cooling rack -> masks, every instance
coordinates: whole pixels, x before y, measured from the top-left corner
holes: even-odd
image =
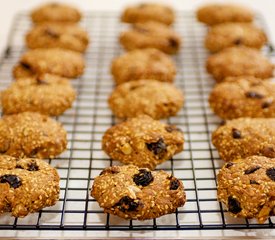
[[[57,168],[61,178],[61,189],[60,200],[56,205],[21,219],[12,217],[8,214],[0,215],[0,230],[88,230],[101,231],[124,230],[157,230],[252,229],[274,228],[275,219],[270,218],[265,224],[258,224],[254,220],[235,219],[230,216],[216,198],[216,178],[217,172],[223,163],[211,143],[211,133],[221,122],[209,109],[207,100],[214,83],[210,76],[205,73],[204,64],[208,54],[203,47],[203,40],[207,30],[204,26],[196,22],[193,12],[178,12],[175,30],[184,38],[184,43],[180,53],[174,57],[178,71],[175,83],[185,94],[185,106],[176,117],[171,117],[167,121],[183,129],[185,136],[185,142],[184,151],[157,168],[170,172],[183,181],[188,199],[184,207],[179,208],[176,213],[164,216],[157,219],[145,221],[127,221],[111,215],[103,213],[96,202],[90,195],[90,189],[94,179],[105,167],[119,163],[108,158],[101,149],[101,138],[105,131],[117,121],[108,108],[107,99],[113,88],[113,82],[109,72],[111,60],[123,52],[118,43],[118,35],[126,26],[120,23],[118,13],[110,12],[86,12],[82,24],[89,34],[91,39],[91,44],[85,56],[86,62],[86,70],[84,76],[71,81],[78,93],[78,95],[73,107],[57,119],[62,122],[68,133],[68,150],[59,157],[48,161],[53,166]],[[10,34],[7,48],[1,59],[0,74],[0,90],[5,89],[12,80],[11,72],[14,65],[25,50],[23,37],[31,26],[27,11],[16,15]],[[267,45],[262,52],[270,57],[275,57],[271,45]],[[262,16],[257,16],[256,22],[267,31]]]

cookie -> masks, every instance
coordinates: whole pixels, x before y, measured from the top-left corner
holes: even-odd
[[[2,109],[5,114],[11,114],[29,111],[35,112],[39,112],[46,115],[57,116],[62,114],[66,110],[71,107],[76,97],[76,93],[70,83],[68,79],[63,78],[53,75],[47,74],[43,74],[34,78],[22,78],[17,81],[12,83],[10,87],[9,87],[1,93],[1,99]]]
[[[232,162],[225,164],[218,174],[218,200],[226,205],[229,213],[235,217],[252,218],[256,218],[259,223],[264,223],[269,216],[275,215],[275,203],[274,199],[275,195],[275,158],[268,158],[261,156],[252,156],[244,159],[240,159],[236,162]]]
[[[102,140],[102,149],[113,159],[118,160],[125,164],[132,164],[141,167],[145,167],[153,170],[159,164],[172,158],[176,154],[183,150],[184,139],[182,131],[174,125],[165,124],[155,120],[147,116],[143,115],[136,118],[129,119],[108,129],[105,133]]]
[[[74,78],[79,76],[83,73],[85,65],[84,60],[81,54],[73,51],[64,49],[56,48],[49,49],[38,49],[30,50],[21,56],[19,63],[15,66],[13,70],[13,74],[16,79],[26,77],[36,76],[37,74],[48,73],[64,77],[70,78]]]
[[[153,3],[142,3],[137,5],[128,7],[125,9],[121,17],[121,21],[128,23],[137,23],[150,21],[154,21],[169,25],[173,23],[175,18],[173,9],[170,7],[165,5]]]
[[[45,161],[37,159],[25,158],[21,159],[12,157],[7,155],[0,155],[0,213],[9,212],[15,217],[24,217],[30,213],[38,212],[39,211],[46,207],[53,206],[58,201],[60,188],[59,185],[59,177],[57,171],[47,163]]]
[[[160,50],[168,54],[173,54],[177,53],[180,49],[181,45],[181,38],[174,30],[163,24],[156,22],[147,22],[143,23],[138,23],[134,25],[131,29],[127,30],[120,35],[120,42],[125,49],[129,51],[129,50],[149,48],[155,48]]]
[[[96,200],[103,209],[104,207],[104,212],[116,215],[122,218],[143,220],[156,218],[166,214],[169,214],[175,212],[177,208],[182,206],[185,204],[186,198],[183,185],[181,181],[169,174],[163,171],[151,171],[145,168],[139,168],[132,165],[126,166],[115,166],[104,169],[99,176],[95,178],[92,188],[91,194]]]
[[[79,10],[72,6],[55,2],[53,3],[48,3],[39,7],[35,9],[31,12],[31,18],[34,23],[54,22],[65,23],[74,23],[79,22],[81,18],[81,14]]]
[[[254,13],[249,9],[245,7],[239,5],[225,4],[209,4],[199,8],[197,11],[197,20],[208,25],[214,25],[227,22],[252,22],[254,17]]]
[[[0,153],[5,154],[16,157],[26,157],[49,158],[53,158],[58,155],[62,153],[66,149],[67,141],[66,136],[66,132],[62,125],[54,120],[44,115],[38,113],[30,112],[25,112],[20,114],[8,115],[4,116],[0,121]]]
[[[173,82],[176,74],[176,70],[175,63],[165,54],[159,50],[151,48],[150,49],[134,50],[126,53],[120,56],[113,60],[111,70],[113,76],[116,84],[120,84],[125,82],[137,80],[142,79],[154,79],[159,81],[168,82]]]
[[[89,42],[89,38],[87,33],[82,28],[77,25],[72,24],[48,23],[43,23],[45,24],[40,24],[35,26],[27,33],[26,37],[26,41],[27,47],[31,49],[42,48],[62,48],[71,50],[79,52],[85,52]]]
[[[275,84],[269,81],[265,81],[251,77],[240,77],[238,78],[230,78],[226,81],[218,84],[214,87],[209,97],[209,103],[211,107],[215,114],[224,119],[231,119],[243,117],[264,118],[271,118],[275,117]]]
[[[238,46],[240,47],[235,47],[227,48],[223,50],[208,57],[206,64],[207,71],[210,73],[217,82],[221,82],[224,78],[228,77],[247,76],[252,76],[260,78],[269,78],[273,76],[273,72],[274,66],[266,57],[261,54],[258,50],[242,46]]]
[[[211,28],[207,34],[205,40],[205,46],[208,50],[212,52],[216,52],[220,51],[225,48],[243,45],[252,48],[260,49],[263,45],[267,43],[267,37],[263,30],[251,24],[247,23],[225,23],[216,25]]]
[[[218,127],[212,134],[212,143],[217,149],[221,158],[226,161],[232,161],[236,159],[248,157],[248,156],[259,155],[275,158],[275,118],[240,118],[232,120],[226,122],[225,125]]]
[[[183,93],[170,83],[155,81],[157,80],[138,80],[124,83],[116,87],[113,91],[108,100],[109,106],[113,112],[116,117],[123,118],[135,117],[144,114],[150,116],[155,119],[165,118],[176,115],[178,111],[182,108],[184,100]]]

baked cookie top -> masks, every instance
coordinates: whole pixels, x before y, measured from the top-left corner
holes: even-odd
[[[66,149],[67,141],[66,136],[66,132],[62,125],[54,120],[44,115],[38,113],[30,112],[19,113],[21,114],[8,115],[4,116],[0,121],[0,153],[5,154],[16,157],[27,157],[48,158],[52,158],[62,153]]]
[[[209,98],[209,102],[210,106],[215,113],[219,116],[224,119],[231,119],[243,117],[252,117],[254,118],[259,117],[270,118],[275,117],[275,83],[268,81],[251,77],[241,77],[237,78],[227,78],[225,82],[220,83],[215,86],[210,94]]]
[[[177,53],[180,49],[181,45],[181,37],[171,28],[164,24],[159,23],[150,21],[150,22],[139,23],[135,24],[132,28],[121,33],[120,38],[120,42],[126,50],[130,50],[148,48],[155,48],[160,50],[168,54],[173,54]]]
[[[164,4],[148,3],[142,3],[140,4],[128,7],[125,9],[121,17],[121,21],[128,23],[136,23],[140,22],[153,21],[160,22],[164,24],[169,25],[173,23],[175,18],[173,9],[169,6],[163,5]]]
[[[104,169],[99,176],[95,178],[92,188],[91,195],[94,197],[105,212],[113,214],[126,219],[132,219],[145,220],[159,217],[163,215],[175,212],[177,208],[183,206],[186,200],[183,184],[178,179],[163,171],[151,171],[148,169],[142,169],[132,165],[126,166],[115,166]]]
[[[70,78],[74,78],[79,76],[83,73],[85,65],[83,57],[80,53],[65,49],[55,48],[49,49],[38,49],[30,50],[23,54],[18,64],[14,67],[13,74],[16,79],[18,78],[34,76],[37,74],[48,73],[64,77]]]
[[[182,131],[174,125],[165,124],[155,120],[147,116],[143,115],[136,118],[129,119],[108,129],[105,133],[102,140],[102,149],[113,159],[118,160],[126,164],[132,164],[141,167],[146,167],[150,169],[154,169],[159,164],[172,158],[174,154],[181,152],[183,150],[184,138]]]
[[[260,78],[269,78],[273,76],[274,65],[267,58],[261,54],[258,50],[242,46],[238,46],[240,47],[235,47],[227,48],[221,51],[208,57],[206,64],[207,71],[212,74],[214,78],[217,82],[221,82],[224,78],[228,77],[241,76],[252,76]]]
[[[268,217],[274,215],[275,204],[274,200],[275,194],[275,158],[268,158],[261,156],[252,156],[233,163],[227,163],[220,171],[218,175],[218,200],[224,203],[227,207],[230,214],[236,217],[257,218],[259,223],[264,223]]]
[[[32,11],[31,16],[33,22],[36,23],[52,22],[69,23],[75,23],[81,20],[81,14],[79,10],[69,5],[61,3],[54,2],[52,3],[48,3],[39,7],[38,7]]]
[[[220,4],[216,3],[214,4],[210,4],[200,7],[197,11],[197,18],[199,21],[204,23],[208,25],[213,25],[221,23],[230,22],[252,22],[254,17],[254,14],[249,8],[238,5],[228,4]]]
[[[84,52],[88,45],[89,41],[89,37],[86,31],[79,26],[75,24],[48,23],[36,25],[26,34],[26,43],[28,47],[32,49],[41,48],[62,48],[71,50],[79,52]]]
[[[5,155],[0,155],[0,213],[9,212],[15,217],[24,217],[30,213],[41,211],[42,208],[54,205],[59,200],[59,177],[56,170],[43,160],[27,158],[20,159]]]
[[[267,41],[267,37],[263,30],[251,24],[247,23],[222,23],[224,24],[219,24],[212,27],[210,29],[206,36],[205,41],[205,47],[212,52],[217,52],[225,48],[242,45],[253,48],[260,49]]]
[[[112,63],[111,71],[113,76],[116,83],[119,84],[130,81],[133,81],[141,79],[154,79],[159,81],[168,82],[173,82],[174,78],[176,74],[176,69],[175,64],[171,58],[159,50],[158,49],[148,48],[149,49],[133,50],[122,55],[114,59]]]
[[[161,82],[154,80],[139,80],[137,81],[127,82],[120,85],[115,88],[110,96],[108,101],[111,109],[115,115],[120,118],[125,118],[134,117],[145,114],[150,116],[155,119],[165,118],[176,115],[183,105],[184,99],[182,92],[173,85],[171,83]]]
[[[42,74],[38,76],[31,78],[21,78],[11,84],[6,90],[2,91],[1,96],[1,101],[3,112],[6,114],[11,114],[29,111],[43,113],[41,114],[56,116],[60,115],[67,109],[71,107],[76,97],[76,93],[69,81],[69,80],[58,76],[47,74]]]

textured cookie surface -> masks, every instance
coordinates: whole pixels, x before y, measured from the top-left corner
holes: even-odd
[[[116,125],[107,130],[103,137],[102,144],[103,150],[113,159],[118,160],[126,164],[132,164],[141,167],[145,167],[153,169],[159,164],[172,158],[174,154],[178,153],[183,150],[183,146],[184,140],[182,131],[174,125],[165,124],[155,120],[147,116],[140,116],[136,118],[129,119],[122,123]]]
[[[48,73],[56,75],[70,78],[74,78],[79,76],[83,73],[85,65],[84,60],[81,54],[73,51],[64,49],[56,48],[49,49],[38,49],[30,50],[21,56],[19,63],[15,67],[13,71],[14,76],[16,79],[18,78],[34,76],[37,74]]]
[[[43,74],[33,78],[22,78],[11,84],[12,85],[1,93],[1,101],[3,112],[6,114],[11,114],[29,111],[43,113],[41,114],[56,116],[60,115],[67,109],[71,107],[74,100],[75,100],[76,94],[75,90],[72,87],[68,79],[63,78],[53,75],[47,74]]]
[[[160,50],[168,54],[174,54],[178,52],[180,48],[181,44],[181,39],[179,35],[172,29],[165,25],[157,22],[147,22],[143,23],[138,23],[134,25],[131,29],[124,32],[120,35],[120,42],[126,50],[130,50],[148,48],[155,48]]]
[[[238,78],[229,78],[224,82],[217,84],[213,89],[209,97],[210,106],[215,113],[219,116],[224,119],[232,119],[236,118],[245,117],[271,118],[275,117],[275,84],[269,81],[265,81],[251,77],[240,77]]]
[[[165,5],[150,3],[142,3],[135,6],[132,6],[125,9],[120,19],[124,22],[130,23],[134,23],[150,21],[154,21],[169,25],[173,23],[174,19],[175,18],[174,13],[171,7]]]
[[[132,165],[126,166],[115,166],[104,169],[99,176],[95,178],[93,185],[91,194],[97,201],[106,213],[110,213],[126,219],[135,219],[142,220],[156,218],[166,214],[172,213],[176,211],[176,208],[183,206],[186,200],[186,198],[182,182],[164,171],[151,171],[148,169],[142,169]]]
[[[170,116],[174,116],[180,109],[183,105],[184,98],[182,92],[170,83],[161,82],[154,80],[140,80],[124,83],[115,88],[109,98],[109,105],[111,109],[116,116],[120,118],[127,118],[145,114],[150,116],[155,119],[165,118]]]
[[[242,45],[253,48],[259,49],[267,42],[267,38],[263,30],[251,24],[247,23],[224,23],[212,27],[208,33],[205,39],[205,47],[212,52],[217,52],[225,48]]]
[[[83,29],[77,25],[72,24],[48,23],[43,23],[45,24],[40,24],[35,26],[30,30],[26,36],[26,43],[28,47],[32,49],[41,48],[62,48],[80,52],[84,52],[86,49],[89,42],[89,38],[87,33]]]
[[[199,21],[204,23],[208,25],[213,25],[221,23],[230,22],[252,22],[254,17],[254,15],[252,11],[242,6],[237,5],[225,4],[210,4],[202,7],[198,9],[197,14],[197,18]]]
[[[273,216],[275,213],[275,158],[268,158],[261,156],[253,156],[244,159],[240,159],[238,162],[228,163],[221,169],[218,175],[218,200],[224,203],[227,207],[229,212],[235,217],[256,218],[259,223],[264,223],[269,216]]]
[[[225,49],[222,51],[212,55],[207,59],[206,67],[208,72],[213,75],[214,79],[218,82],[222,81],[225,77],[244,76],[252,76],[260,78],[269,78],[273,76],[273,71],[274,67],[272,63],[257,50],[255,49],[249,48],[242,46],[238,47],[233,47]]]
[[[15,217],[24,217],[30,213],[41,211],[42,208],[54,205],[59,200],[59,177],[57,171],[47,163],[42,160],[27,158],[20,159],[5,155],[0,155],[0,213],[9,212]]]
[[[167,55],[160,51],[152,48],[150,49],[134,50],[126,53],[120,56],[113,60],[111,71],[117,84],[120,84],[124,82],[132,81],[140,79],[154,79],[160,81],[169,82],[173,82],[176,72],[176,68],[174,62]]]
[[[275,119],[271,118],[241,118],[232,120],[226,122],[225,125],[219,127],[212,135],[212,143],[217,149],[221,158],[226,161],[232,161],[239,158],[243,158],[254,155],[262,155],[268,157],[275,158]]]
[[[81,18],[81,13],[75,8],[71,6],[65,4],[55,3],[50,3],[43,5],[33,10],[31,14],[32,21],[35,23],[53,22],[68,23],[73,23],[78,22]]]
[[[52,158],[62,153],[66,149],[67,141],[66,136],[66,132],[61,124],[50,118],[44,115],[38,113],[30,112],[25,112],[19,114],[11,115],[7,115],[0,119],[0,154],[6,154],[11,156],[20,157]]]

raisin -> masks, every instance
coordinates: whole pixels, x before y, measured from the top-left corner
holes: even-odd
[[[232,135],[234,139],[240,139],[241,137],[241,133],[238,129],[234,128],[232,130]]]
[[[267,157],[274,158],[275,156],[275,152],[274,147],[269,145],[270,146],[265,146],[261,151],[262,155]]]
[[[251,98],[260,99],[264,98],[264,95],[261,94],[256,92],[250,91],[251,92],[246,92],[246,97]]]
[[[250,184],[252,184],[261,185],[259,183],[254,180],[250,180]]]
[[[239,45],[242,44],[242,39],[239,38],[235,40],[234,43],[235,45]]]
[[[48,82],[44,80],[39,77],[36,79],[36,84],[39,85],[48,85],[49,83]]]
[[[31,171],[38,171],[39,169],[39,168],[36,162],[34,161],[32,161],[32,162],[28,164],[28,169],[26,170]]]
[[[124,197],[122,197],[119,202],[115,204],[115,207],[118,207],[122,212],[131,211],[136,211],[138,207],[140,204],[138,200],[131,199],[130,197],[126,196]]]
[[[170,190],[177,190],[180,185],[180,183],[178,179],[174,178],[170,183]]]
[[[133,177],[133,181],[137,184],[135,185],[140,185],[144,187],[144,186],[148,186],[153,180],[154,179],[151,172],[146,170],[147,169],[140,169],[138,174],[135,174]]]
[[[44,33],[52,38],[56,38],[56,39],[60,37],[60,35],[52,29],[50,28],[46,28],[44,32]]]
[[[225,168],[229,168],[235,164],[231,162],[228,162],[225,166]]]
[[[179,44],[177,40],[174,38],[170,37],[169,40],[169,46],[171,46],[173,48],[178,48]]]
[[[21,179],[18,176],[14,175],[7,175],[9,174],[1,176],[0,177],[0,183],[8,183],[10,186],[11,187],[15,189],[16,188],[17,188],[22,185]]]
[[[271,180],[275,181],[275,168],[270,168],[266,170],[266,174]]]
[[[103,170],[99,175],[110,174],[114,174],[119,173],[119,170],[117,169],[111,168],[107,168]]]
[[[256,167],[252,167],[248,169],[245,170],[244,174],[249,175],[247,174],[251,174],[260,169],[262,167],[257,166]]]
[[[151,151],[156,155],[166,152],[166,145],[163,139],[164,138],[160,138],[157,142],[147,143],[146,144],[147,148]]]
[[[20,64],[24,69],[31,70],[31,66],[29,64],[22,62],[20,62]]]
[[[222,120],[220,123],[220,126],[224,126],[226,124],[226,120]]]
[[[239,201],[231,196],[228,199],[228,209],[231,213],[236,214],[242,211],[242,209],[240,205]]]
[[[273,102],[274,101],[270,99],[265,101],[264,101],[261,106],[263,109],[266,108],[270,107]]]
[[[170,133],[170,132],[177,131],[181,132],[183,131],[179,128],[178,128],[174,125],[167,125],[166,127],[165,125],[165,130]]]

